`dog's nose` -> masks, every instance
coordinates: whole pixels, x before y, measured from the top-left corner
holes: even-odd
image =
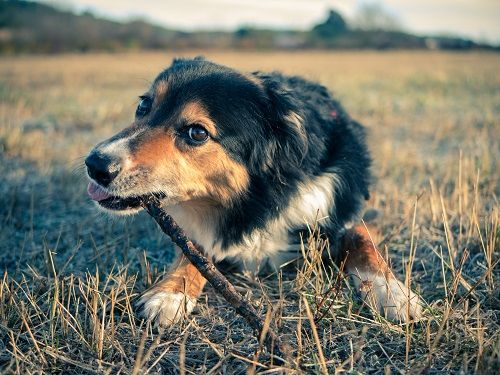
[[[91,152],[85,160],[85,162],[89,176],[101,185],[105,187],[108,186],[119,173],[120,171],[120,164],[115,161],[110,157],[96,152]]]

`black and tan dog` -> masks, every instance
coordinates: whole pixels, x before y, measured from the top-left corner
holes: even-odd
[[[127,214],[139,212],[141,196],[154,194],[159,196],[165,209],[206,253],[216,261],[231,257],[254,269],[265,263],[278,266],[297,256],[299,232],[318,218],[321,228],[341,256],[348,254],[344,267],[364,294],[371,293],[379,309],[390,318],[404,320],[419,317],[421,310],[419,298],[394,277],[362,226],[347,229],[357,220],[364,201],[368,196],[370,158],[365,144],[363,127],[350,118],[324,87],[298,77],[260,73],[246,74],[199,58],[190,60],[177,59],[157,77],[149,90],[141,96],[132,125],[94,148],[85,161],[91,181],[88,188],[89,195],[101,207],[112,213]],[[187,260],[181,256],[167,277],[145,293],[140,300],[144,315],[158,324],[167,325],[177,321],[182,314],[192,311],[206,281]]]

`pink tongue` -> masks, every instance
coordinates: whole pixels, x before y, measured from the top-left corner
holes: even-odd
[[[108,198],[113,196],[106,192],[99,186],[93,182],[90,182],[87,189],[87,192],[91,199],[95,201],[100,201]]]

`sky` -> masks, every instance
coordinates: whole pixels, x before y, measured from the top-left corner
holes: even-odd
[[[318,0],[106,0],[38,0],[49,3],[54,3],[79,12],[90,10],[96,15],[117,20],[127,20],[133,18],[143,18],[166,27],[185,30],[212,29],[233,30],[242,25],[276,28],[289,28],[305,30],[324,19],[329,8],[337,10],[348,19],[353,18],[361,5],[368,2],[376,2],[397,18],[405,30],[421,34],[441,34],[463,36],[482,41],[500,43],[500,0]]]

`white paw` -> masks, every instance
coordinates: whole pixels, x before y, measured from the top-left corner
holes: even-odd
[[[366,273],[362,272],[354,276],[356,285],[365,301],[371,306],[375,308],[387,318],[394,321],[408,322],[413,319],[418,320],[422,315],[423,308],[421,298],[409,289],[391,274],[387,280],[384,275],[380,274]]]
[[[171,292],[159,289],[153,288],[144,293],[138,301],[138,306],[142,306],[141,315],[145,318],[153,323],[153,325],[165,327],[173,324],[180,320],[184,316],[190,314],[196,304],[196,299],[188,296],[180,292]]]

